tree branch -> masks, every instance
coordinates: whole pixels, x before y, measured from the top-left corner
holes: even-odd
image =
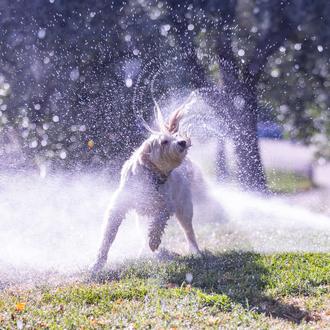
[[[232,40],[231,31],[230,27],[232,27],[235,19],[236,11],[237,0],[233,0],[219,4],[221,6],[226,8],[218,8],[226,13],[226,19],[223,21],[218,21],[216,28],[217,33],[214,39],[216,40],[216,45],[215,49],[217,54],[219,57],[219,65],[220,69],[223,74],[223,79],[224,85],[232,85],[232,82],[239,79],[239,69],[236,58],[232,49]]]
[[[271,25],[268,30],[258,41],[256,45],[255,50],[251,57],[251,60],[247,64],[245,69],[243,73],[243,77],[245,81],[251,84],[255,84],[259,79],[267,62],[269,57],[274,54],[283,43],[288,36],[290,35],[292,27],[290,25],[287,18],[284,13],[285,6],[277,6],[274,8],[269,4],[268,11],[272,17],[271,22],[278,22],[277,25]]]
[[[204,66],[202,64],[198,59],[194,42],[193,37],[191,33],[187,32],[188,20],[185,16],[183,12],[179,16],[177,13],[178,11],[176,7],[177,3],[173,0],[168,2],[169,7],[170,5],[171,11],[167,17],[173,26],[175,32],[177,37],[177,42],[179,43],[180,47],[185,53],[186,62],[190,70],[193,70],[198,81],[194,81],[195,88],[200,88],[207,84],[207,77]]]

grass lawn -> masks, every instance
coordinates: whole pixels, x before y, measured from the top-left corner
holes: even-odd
[[[274,171],[267,171],[266,175],[268,184],[271,191],[277,193],[293,193],[300,192],[308,190],[313,187],[313,183],[311,181],[308,177],[290,172],[277,171],[273,170]]]
[[[92,278],[87,274],[76,274],[79,280],[59,286],[42,284],[32,288],[19,288],[7,285],[0,292],[0,329],[6,329],[100,329],[119,328],[142,329],[180,329],[184,328],[199,329],[221,328],[282,329],[294,328],[313,329],[330,329],[330,254],[310,253],[294,253],[265,255],[247,252],[207,253],[201,258],[173,256],[171,261],[140,260],[129,262],[107,270]]]

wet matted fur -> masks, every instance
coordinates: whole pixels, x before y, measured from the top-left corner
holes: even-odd
[[[92,269],[94,272],[102,269],[106,262],[109,249],[115,239],[119,226],[129,210],[135,209],[138,214],[150,218],[148,234],[149,246],[152,251],[156,251],[161,243],[161,238],[170,215],[175,215],[185,234],[190,253],[200,253],[192,224],[193,212],[193,205],[191,188],[195,177],[195,170],[191,161],[186,158],[187,152],[191,144],[190,138],[179,133],[179,122],[195,101],[196,95],[192,94],[187,101],[170,115],[169,119],[166,123],[156,102],[155,111],[158,131],[148,128],[151,134],[124,164],[121,173],[120,185],[114,195],[107,211],[105,228],[102,241],[95,264]]]

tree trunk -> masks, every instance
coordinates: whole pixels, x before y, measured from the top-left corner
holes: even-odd
[[[216,175],[217,181],[221,182],[225,182],[229,180],[229,170],[227,164],[227,159],[225,147],[226,144],[224,139],[219,138],[217,141],[216,160]]]
[[[235,93],[233,96],[233,105],[234,111],[233,122],[233,134],[232,136],[234,143],[237,161],[236,172],[237,179],[243,189],[265,193],[268,191],[259,149],[257,130],[257,97],[255,87],[247,86],[241,82],[240,84],[241,88],[235,90],[243,92],[239,94]]]

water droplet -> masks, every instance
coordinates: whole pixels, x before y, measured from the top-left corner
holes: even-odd
[[[29,125],[29,118],[28,117],[24,117],[22,123],[22,127],[27,128]]]
[[[186,273],[186,281],[189,283],[191,283],[193,279],[193,275],[190,273]]]
[[[59,155],[61,159],[65,159],[67,156],[67,154],[65,150],[63,150],[59,153],[61,154]]]
[[[39,39],[44,39],[46,35],[46,30],[45,28],[41,28],[40,30],[39,28],[38,35],[37,33]]]
[[[245,55],[245,51],[243,49],[239,49],[238,51],[238,55],[242,57],[243,56]]]
[[[323,46],[322,45],[318,45],[317,48],[317,49],[319,52],[323,52]]]
[[[73,69],[70,73],[70,79],[73,81],[77,81],[75,80],[79,79],[80,74],[79,72],[79,68],[77,67]]]
[[[166,36],[167,36],[168,33],[171,27],[169,24],[164,24],[166,25],[162,25],[160,29],[160,31],[161,35]]]
[[[255,26],[254,25],[251,29],[252,34],[253,33],[257,33],[258,32],[258,28]]]
[[[302,44],[301,43],[297,43],[294,45],[294,49],[298,51],[301,50],[302,46]]]
[[[38,141],[37,140],[33,140],[30,144],[30,148],[36,148],[38,145]]]
[[[17,329],[19,330],[23,329],[24,325],[23,321],[19,319],[18,321],[17,319]]]
[[[193,24],[189,24],[188,27],[189,32],[190,31],[194,30],[194,25]]]
[[[52,117],[53,122],[59,122],[59,116],[55,115]]]
[[[275,68],[271,71],[271,76],[275,78],[279,77],[280,73],[279,69]]]
[[[243,97],[238,95],[239,96],[234,97],[233,101],[234,105],[237,109],[242,109],[244,107],[245,103],[245,101]]]
[[[157,8],[156,8],[151,12],[150,17],[152,20],[156,20],[161,15],[161,11]]]
[[[125,83],[128,88],[132,87],[133,83],[132,79],[131,78],[127,78],[125,81]]]

